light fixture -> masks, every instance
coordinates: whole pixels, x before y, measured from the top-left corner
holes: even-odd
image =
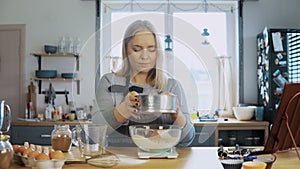
[[[165,44],[165,50],[168,51],[172,51],[173,47],[173,42],[170,35],[166,35]]]
[[[208,36],[210,36],[210,33],[209,33],[207,28],[204,28],[202,33],[200,34],[206,39],[201,43],[204,45],[209,45],[210,44],[207,39]]]

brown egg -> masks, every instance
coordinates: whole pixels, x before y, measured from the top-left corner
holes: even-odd
[[[50,160],[50,158],[47,154],[43,153],[39,153],[35,158],[37,160]]]
[[[30,154],[33,150],[30,148],[28,148],[24,150],[22,154],[23,155],[27,155],[27,157],[29,153]]]
[[[28,157],[33,158],[35,158],[38,154],[39,156],[39,152],[37,151],[33,151],[29,153],[28,156]]]
[[[28,148],[24,146],[20,146],[18,150],[18,153],[22,153],[20,154],[23,155],[23,152]]]
[[[50,159],[64,160],[65,159],[65,155],[64,154],[61,150],[56,150],[58,151],[54,151],[50,152]]]
[[[13,149],[15,153],[18,153],[20,151],[18,149],[22,146],[18,145],[13,145]]]

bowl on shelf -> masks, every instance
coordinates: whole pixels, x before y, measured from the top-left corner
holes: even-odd
[[[35,73],[36,77],[39,78],[53,78],[57,77],[57,70],[36,70]]]
[[[133,141],[141,150],[148,152],[155,152],[153,153],[167,151],[178,144],[180,140],[182,131],[182,127],[174,125],[130,125],[129,128],[130,134]]]
[[[44,45],[44,49],[45,53],[52,54],[53,54],[57,52],[57,48],[59,48],[57,46],[49,45]]]
[[[256,108],[255,106],[242,106],[240,107],[235,107],[231,108],[233,109],[234,116],[239,120],[242,121],[251,120],[254,115]]]
[[[64,78],[77,78],[78,77],[77,73],[61,73],[61,77]]]

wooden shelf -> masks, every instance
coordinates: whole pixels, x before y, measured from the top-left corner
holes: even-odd
[[[32,77],[32,80],[36,80],[49,81],[79,81],[82,79],[78,78],[58,78],[60,77],[54,78],[38,78],[34,77],[33,79]]]
[[[79,57],[82,55],[78,54],[66,53],[67,54],[59,53],[53,53],[55,54],[47,53],[32,53],[30,54],[36,57],[37,57],[38,61],[38,70],[42,70],[42,57],[74,57],[76,60],[76,70],[79,71]],[[80,94],[80,79],[78,78],[59,78],[61,77],[53,78],[37,78],[35,77],[31,79],[37,81],[38,81],[38,93],[40,94],[42,93],[41,89],[42,85],[42,81],[64,81],[69,82],[76,81],[77,83],[77,94]]]
[[[53,57],[51,56],[56,57],[78,57],[82,56],[79,54],[65,53],[67,54],[59,53],[52,53],[54,54],[48,53],[32,53],[30,54],[36,57],[40,57],[38,56],[45,57]]]
[[[79,71],[79,57],[82,55],[78,54],[74,54],[68,53],[67,54],[57,53],[52,54],[48,53],[32,53],[30,54],[38,58],[38,70],[41,70],[41,58],[44,57],[75,57],[76,59],[76,70]]]

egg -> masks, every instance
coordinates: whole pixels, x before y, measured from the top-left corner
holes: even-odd
[[[15,153],[18,153],[19,152],[19,148],[22,146],[18,145],[13,145],[13,149]]]
[[[29,153],[28,156],[28,157],[33,158],[35,158],[38,154],[39,156],[39,152],[37,151],[33,151]]]
[[[24,146],[20,146],[18,150],[18,153],[22,153],[20,154],[23,155],[23,152],[28,148]]]
[[[50,160],[50,157],[46,154],[42,152],[43,153],[38,154],[35,158],[37,160]]]
[[[29,153],[30,154],[33,150],[30,148],[28,148],[24,150],[22,154],[23,155],[27,155],[27,157]]]
[[[50,158],[53,159],[60,160],[64,160],[65,159],[65,155],[64,154],[61,150],[56,150],[58,151],[54,151],[50,152]]]

